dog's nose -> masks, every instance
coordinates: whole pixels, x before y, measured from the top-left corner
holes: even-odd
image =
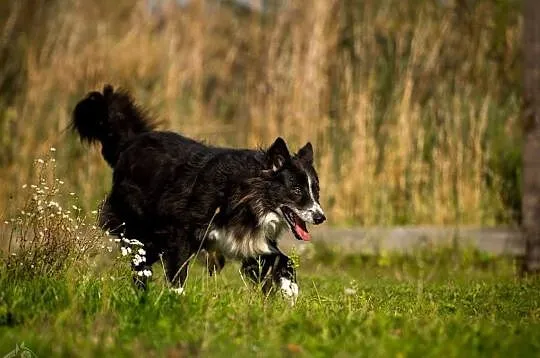
[[[318,212],[313,214],[313,218],[314,224],[318,225],[319,224],[323,223],[326,219],[325,215],[322,213],[321,213]]]

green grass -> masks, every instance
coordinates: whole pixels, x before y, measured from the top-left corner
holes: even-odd
[[[237,264],[229,264],[221,275],[209,278],[198,264],[191,269],[186,295],[179,296],[165,289],[158,264],[155,268],[156,277],[146,295],[134,290],[124,265],[112,260],[99,261],[100,265],[73,266],[50,277],[33,277],[28,270],[2,268],[0,275],[0,356],[14,349],[17,344],[23,343],[39,356],[231,356],[306,356],[403,357],[407,356],[468,357],[518,357],[535,356],[540,350],[540,279],[515,279],[512,260],[492,257],[469,251],[457,253],[450,250],[418,251],[414,256],[382,255],[375,256],[345,255],[319,247],[300,256],[298,273],[301,295],[294,308],[279,297],[266,298],[242,282]]]

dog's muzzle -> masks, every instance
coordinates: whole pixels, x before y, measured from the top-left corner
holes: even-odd
[[[322,224],[326,219],[324,213],[320,212],[317,212],[313,213],[313,223],[316,225]]]

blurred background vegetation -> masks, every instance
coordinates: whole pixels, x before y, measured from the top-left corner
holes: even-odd
[[[446,225],[495,225],[516,223],[520,217],[521,154],[519,117],[521,105],[521,11],[518,0],[407,0],[313,0],[265,1],[263,6],[247,6],[231,1],[192,0],[175,3],[128,0],[3,0],[0,7],[0,216],[7,215],[23,195],[19,189],[32,175],[35,159],[47,155],[51,146],[56,147],[57,172],[80,198],[86,210],[95,210],[110,186],[110,172],[97,149],[84,148],[67,128],[74,105],[87,91],[101,88],[105,82],[126,88],[168,128],[216,144],[242,147],[268,145],[278,134],[285,137],[293,150],[309,140],[314,144],[322,191],[321,198],[332,224],[387,225],[423,224]]]

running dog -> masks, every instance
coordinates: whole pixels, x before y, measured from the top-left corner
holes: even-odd
[[[266,293],[277,287],[284,295],[295,299],[298,294],[295,271],[291,259],[278,249],[278,239],[286,228],[299,240],[310,241],[307,223],[317,225],[327,220],[319,202],[319,180],[313,164],[313,148],[309,142],[295,153],[290,153],[284,139],[278,138],[266,150],[236,149],[211,146],[172,132],[156,130],[156,124],[143,109],[136,105],[129,93],[106,84],[102,92],[91,92],[77,104],[73,112],[72,126],[83,141],[101,143],[103,157],[113,170],[112,190],[104,202],[100,215],[100,226],[112,234],[138,240],[145,245],[146,261],[133,264],[134,271],[146,270],[162,256],[167,278],[177,290],[182,290],[187,276],[188,261],[202,250],[211,258],[209,266],[210,273],[221,270],[227,257],[242,261],[242,272],[253,281],[261,284]]]

